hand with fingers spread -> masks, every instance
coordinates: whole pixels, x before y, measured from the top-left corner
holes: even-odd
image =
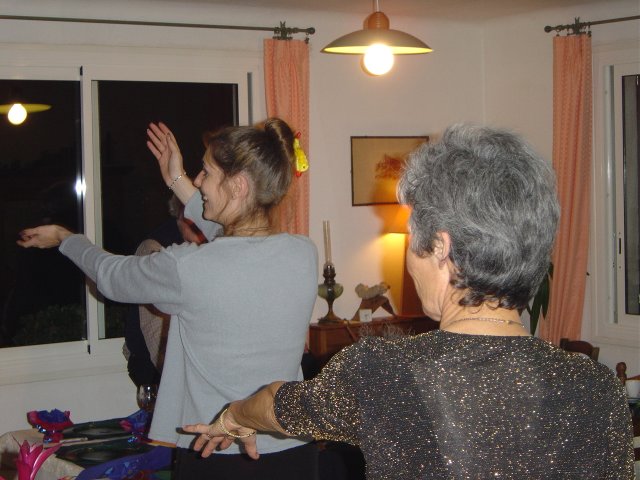
[[[176,140],[171,131],[163,122],[150,123],[147,132],[148,139],[147,146],[158,162],[162,176],[167,186],[170,186],[171,182],[178,176],[184,173],[183,160],[181,153]]]
[[[163,122],[153,123],[152,121],[147,129],[147,146],[158,162],[161,174],[165,183],[178,197],[185,204],[191,196],[195,192],[195,188],[184,170],[183,158],[176,140],[170,129]]]
[[[254,459],[258,459],[259,455],[256,444],[256,430],[242,426],[236,422],[232,413],[226,408],[220,415],[215,422],[209,425],[205,424],[187,425],[182,428],[188,433],[200,433],[193,446],[194,450],[201,452],[201,456],[205,458],[209,456],[216,450],[225,450],[237,439],[241,441],[247,454]]]
[[[58,225],[45,225],[37,227],[24,229],[19,234],[20,238],[17,242],[17,244],[25,248],[29,248],[33,247],[42,249],[55,247],[59,246],[62,241],[73,233],[65,228]]]

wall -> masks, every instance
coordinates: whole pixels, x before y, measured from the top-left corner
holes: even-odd
[[[553,9],[491,22],[485,25],[484,36],[486,122],[508,126],[522,133],[546,158],[551,158],[552,146],[552,73],[553,65],[552,38],[555,33],[544,33],[544,26],[573,23],[575,16],[584,22],[640,15],[640,3],[634,0],[600,2],[569,8]],[[623,361],[627,363],[629,373],[635,375],[640,373],[640,345],[623,345],[610,340],[594,339],[595,322],[611,320],[598,317],[594,312],[593,296],[604,294],[595,290],[593,275],[588,275],[583,318],[582,338],[592,341],[600,347],[600,361],[614,369],[617,362]],[[639,45],[640,37],[640,20],[592,26],[592,41],[595,67],[595,57],[599,51]],[[596,256],[602,255],[606,247],[599,240],[591,245],[588,270],[592,272]],[[602,188],[594,188],[593,205],[603,203]],[[600,158],[595,154],[594,165],[598,168]],[[594,237],[593,224],[600,220],[593,218],[591,236]],[[640,50],[635,59],[640,62]],[[594,93],[594,103],[600,98]],[[594,79],[602,72],[594,72]],[[594,176],[594,182],[603,181]],[[596,104],[594,114],[599,112]]]
[[[326,14],[211,6],[183,3],[174,6],[159,2],[128,1],[92,2],[58,1],[0,1],[0,11],[6,14],[62,17],[119,18],[125,11],[127,19],[242,25],[277,25],[284,20],[291,26],[314,26],[317,32],[311,39],[311,114],[310,118],[311,238],[322,247],[322,219],[330,219],[332,228],[333,258],[345,293],[335,304],[336,314],[351,318],[360,302],[353,290],[358,283],[374,284],[400,274],[390,268],[380,240],[381,223],[378,211],[370,207],[351,207],[350,172],[350,135],[411,135],[434,134],[453,121],[483,119],[482,46],[479,27],[410,20],[394,19],[394,24],[415,32],[422,32],[426,41],[436,49],[436,53],[423,57],[398,59],[393,73],[383,78],[370,77],[361,72],[357,58],[322,54],[318,51],[333,39],[362,25],[363,17]],[[268,32],[254,32],[19,21],[1,21],[0,44],[29,44],[29,51],[51,43],[87,56],[94,52],[94,61],[114,62],[113,48],[126,47],[128,54],[138,48],[175,49],[212,49],[219,55],[261,55],[263,38],[271,37]],[[44,382],[0,386],[0,403],[3,409],[0,432],[25,427],[24,414],[28,409],[70,409],[75,421],[126,415],[135,409],[134,389],[126,374],[123,359],[121,372]],[[324,315],[327,304],[319,300],[313,318]],[[260,98],[257,115],[264,115],[263,102]]]
[[[350,166],[350,135],[437,135],[446,125],[459,121],[486,121],[519,129],[545,154],[551,153],[551,35],[541,31],[545,24],[569,23],[574,16],[610,18],[610,1],[574,10],[559,10],[492,22],[487,26],[441,21],[434,18],[392,18],[392,27],[415,33],[435,49],[427,56],[398,58],[392,73],[379,79],[367,76],[360,69],[357,57],[320,54],[320,49],[338,36],[360,27],[363,18],[358,16],[213,6],[201,4],[130,1],[93,2],[65,0],[46,1],[0,0],[0,10],[5,14],[69,17],[118,18],[125,14],[128,19],[243,25],[276,25],[284,19],[289,26],[314,26],[317,33],[311,37],[311,84],[310,147],[311,209],[310,236],[322,250],[322,219],[331,220],[333,256],[338,280],[346,289],[333,307],[340,317],[352,317],[360,301],[353,290],[358,283],[372,284],[399,279],[401,252],[383,251],[381,208],[351,206]],[[266,32],[238,32],[172,28],[43,23],[1,20],[0,43],[55,44],[92,51],[91,45],[122,47],[187,48],[210,49],[232,56],[260,54]],[[22,417],[29,408],[70,408],[76,421],[129,414],[135,407],[133,388],[123,368],[121,372],[49,382],[0,386],[0,403],[3,409],[0,432],[27,426]],[[324,315],[327,305],[321,300],[316,303],[314,319]],[[620,16],[635,14],[628,12],[633,1],[621,2]],[[397,298],[398,285],[394,284],[393,298]]]

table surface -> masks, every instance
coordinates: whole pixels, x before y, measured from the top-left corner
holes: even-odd
[[[5,480],[18,480],[17,472],[15,468],[15,461],[19,453],[19,446],[26,440],[30,445],[41,444],[43,440],[43,435],[36,428],[21,430],[6,433],[0,436],[0,477],[4,477]],[[84,469],[83,467],[74,463],[58,457],[54,454],[48,457],[39,469],[35,480],[48,480],[73,479],[81,473]],[[99,444],[108,441],[116,440],[114,438],[108,439],[103,438],[94,440],[78,439],[67,439],[67,441],[63,441],[63,445],[67,446]],[[151,442],[151,445],[172,447],[174,446],[160,442]],[[128,437],[118,437],[125,440]]]

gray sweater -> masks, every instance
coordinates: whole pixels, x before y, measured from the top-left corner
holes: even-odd
[[[200,246],[193,244],[175,245],[144,257],[113,255],[95,246],[83,235],[71,235],[61,245],[59,250],[77,265],[94,281],[102,294],[116,301],[142,304],[151,303],[172,316],[161,383],[150,434],[153,439],[188,447],[195,437],[178,433],[183,424],[210,423],[228,402],[248,396],[274,380],[302,380],[300,362],[317,291],[317,249],[307,237],[285,234],[263,237],[220,237]],[[263,453],[275,452],[301,445],[302,440],[258,434],[258,450]],[[219,225],[201,220],[202,202],[197,192],[188,203],[185,212],[209,237],[220,230]],[[239,446],[235,444],[221,453],[240,453]]]

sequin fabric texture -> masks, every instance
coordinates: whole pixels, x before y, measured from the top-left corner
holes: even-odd
[[[568,353],[538,338],[465,335],[439,331],[389,340],[374,337],[366,338],[337,354],[313,381],[285,383],[276,394],[275,409],[277,420],[291,434],[311,434],[316,438],[348,442],[360,446],[367,463],[367,479],[602,479],[629,480],[634,479],[631,417],[622,385],[607,367],[580,355]]]

